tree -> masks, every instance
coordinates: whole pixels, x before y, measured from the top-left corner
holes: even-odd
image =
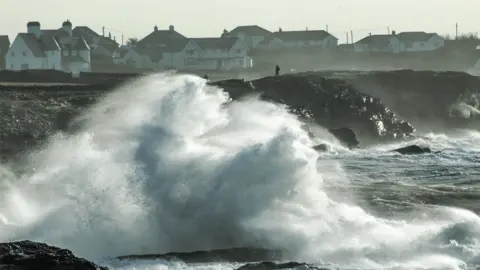
[[[126,41],[126,45],[130,47],[135,47],[137,45],[138,41],[138,39],[136,38],[130,38]]]

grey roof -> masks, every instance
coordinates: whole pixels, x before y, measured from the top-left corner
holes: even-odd
[[[228,50],[232,48],[238,40],[238,38],[234,37],[229,37],[227,38],[193,38],[192,41],[193,41],[202,49],[215,49]]]
[[[72,41],[71,45],[70,43],[61,44],[62,51],[63,50],[65,49],[70,50],[90,50],[90,48],[83,37],[72,37]]]
[[[250,36],[269,36],[273,33],[257,25],[248,25],[246,26],[239,26],[230,31],[229,33],[230,37],[232,35],[236,35],[240,33],[243,33]]]
[[[142,39],[138,41],[138,46],[145,46],[150,45],[163,44],[171,40],[178,39],[187,39],[187,38],[176,31],[174,30],[156,30],[151,33]]]
[[[152,62],[157,62],[163,58],[163,54],[165,53],[178,52],[183,50],[190,41],[189,39],[172,39],[174,40],[169,40],[161,44],[152,45],[148,46],[138,46],[134,50],[141,55],[146,55]]]
[[[45,45],[42,41],[42,40],[37,39],[35,35],[33,34],[23,33],[19,33],[18,36],[19,37],[23,39],[27,46],[35,57],[45,57]]]
[[[366,44],[379,48],[385,47],[389,47],[390,41],[393,36],[391,35],[370,35],[354,43],[357,44]]]
[[[323,30],[313,30],[311,31],[282,31],[276,32],[275,31],[274,36],[284,41],[295,41],[299,40],[303,41],[310,40],[320,41],[325,39],[325,38],[329,36],[333,36],[327,32]]]
[[[8,35],[0,35],[0,56],[4,56],[7,52],[10,46],[10,41]]]
[[[428,41],[431,37],[435,35],[435,33],[417,32],[403,32],[401,33],[396,34],[396,35],[399,40],[406,45],[411,45],[415,42],[424,42]]]

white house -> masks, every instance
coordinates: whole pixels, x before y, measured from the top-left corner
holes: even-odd
[[[197,38],[191,39],[198,47],[198,52],[186,52],[190,55],[186,55],[185,68],[188,69],[211,70],[219,70],[242,69],[253,67],[253,59],[247,56],[248,48],[243,44],[239,38],[235,37],[225,37],[221,38]]]
[[[401,46],[400,50],[406,52],[414,52],[431,51],[435,50],[444,46],[445,40],[436,33],[416,32],[404,32],[396,34],[396,35],[400,42],[400,46]]]
[[[10,70],[39,69],[47,69],[62,70],[77,75],[81,72],[87,72],[91,70],[90,59],[90,48],[82,37],[77,37],[72,35],[72,26],[71,22],[67,21],[62,24],[62,28],[55,30],[42,30],[39,22],[29,22],[27,25],[27,33],[21,33],[17,35],[6,55],[6,68]]]
[[[474,67],[469,69],[466,71],[472,75],[476,76],[480,76],[480,59],[478,59],[474,66],[472,66]]]
[[[393,35],[370,35],[354,43],[354,52],[385,52],[398,53],[401,51],[401,47],[400,40],[394,34],[392,31]]]
[[[114,54],[120,45],[113,39],[112,39],[110,33],[108,37],[99,34],[87,26],[76,26],[73,30],[73,35],[84,38],[91,50],[91,56],[96,58],[103,57],[107,57],[111,59]]]
[[[280,28],[278,32],[274,32],[271,37],[264,40],[259,44],[260,47],[265,48],[298,48],[315,47],[320,48],[323,50],[335,49],[338,45],[338,38],[323,30],[316,30],[294,31],[284,31]]]
[[[248,49],[257,48],[259,43],[268,38],[272,37],[272,32],[265,29],[256,25],[251,25],[247,26],[239,26],[235,28],[229,32],[225,29],[221,37],[236,37],[240,39],[240,40]]]

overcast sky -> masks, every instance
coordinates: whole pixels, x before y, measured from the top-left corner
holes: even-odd
[[[192,37],[204,37],[219,36],[224,28],[230,30],[236,26],[256,24],[270,30],[275,31],[281,26],[284,30],[325,29],[327,24],[330,32],[339,38],[341,43],[345,41],[345,32],[353,30],[355,41],[371,32],[373,34],[387,33],[387,27],[398,32],[403,31],[421,31],[455,34],[455,24],[458,23],[459,32],[480,32],[480,0],[329,0],[201,0],[84,0],[80,1],[64,0],[0,0],[0,34],[8,34],[12,41],[18,32],[25,32],[27,21],[39,21],[45,29],[59,28],[64,20],[68,19],[75,25],[87,25],[100,34],[103,25],[121,42],[121,35],[140,38],[151,32],[156,24],[161,29],[166,29],[171,24],[182,34]]]

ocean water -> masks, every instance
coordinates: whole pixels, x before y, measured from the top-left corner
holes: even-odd
[[[208,86],[203,79],[185,75],[157,74],[125,85],[101,101],[78,120],[82,127],[75,135],[54,135],[44,149],[30,154],[28,165],[22,174],[16,174],[6,166],[1,167],[0,196],[0,242],[28,239],[71,249],[77,255],[117,269],[235,269],[241,265],[236,263],[219,263],[189,264],[179,261],[117,261],[114,256],[216,249],[245,246],[287,250],[292,257],[286,259],[343,269],[463,269],[480,265],[480,220],[479,213],[480,149],[480,133],[465,130],[444,134],[424,134],[413,141],[401,143],[427,145],[440,153],[415,156],[403,156],[390,152],[400,144],[381,145],[355,151],[345,149],[321,127],[313,127],[315,138],[310,138],[300,122],[283,107],[252,98],[228,103],[229,97],[220,89]],[[310,147],[325,142],[332,146],[328,153],[318,153]]]

